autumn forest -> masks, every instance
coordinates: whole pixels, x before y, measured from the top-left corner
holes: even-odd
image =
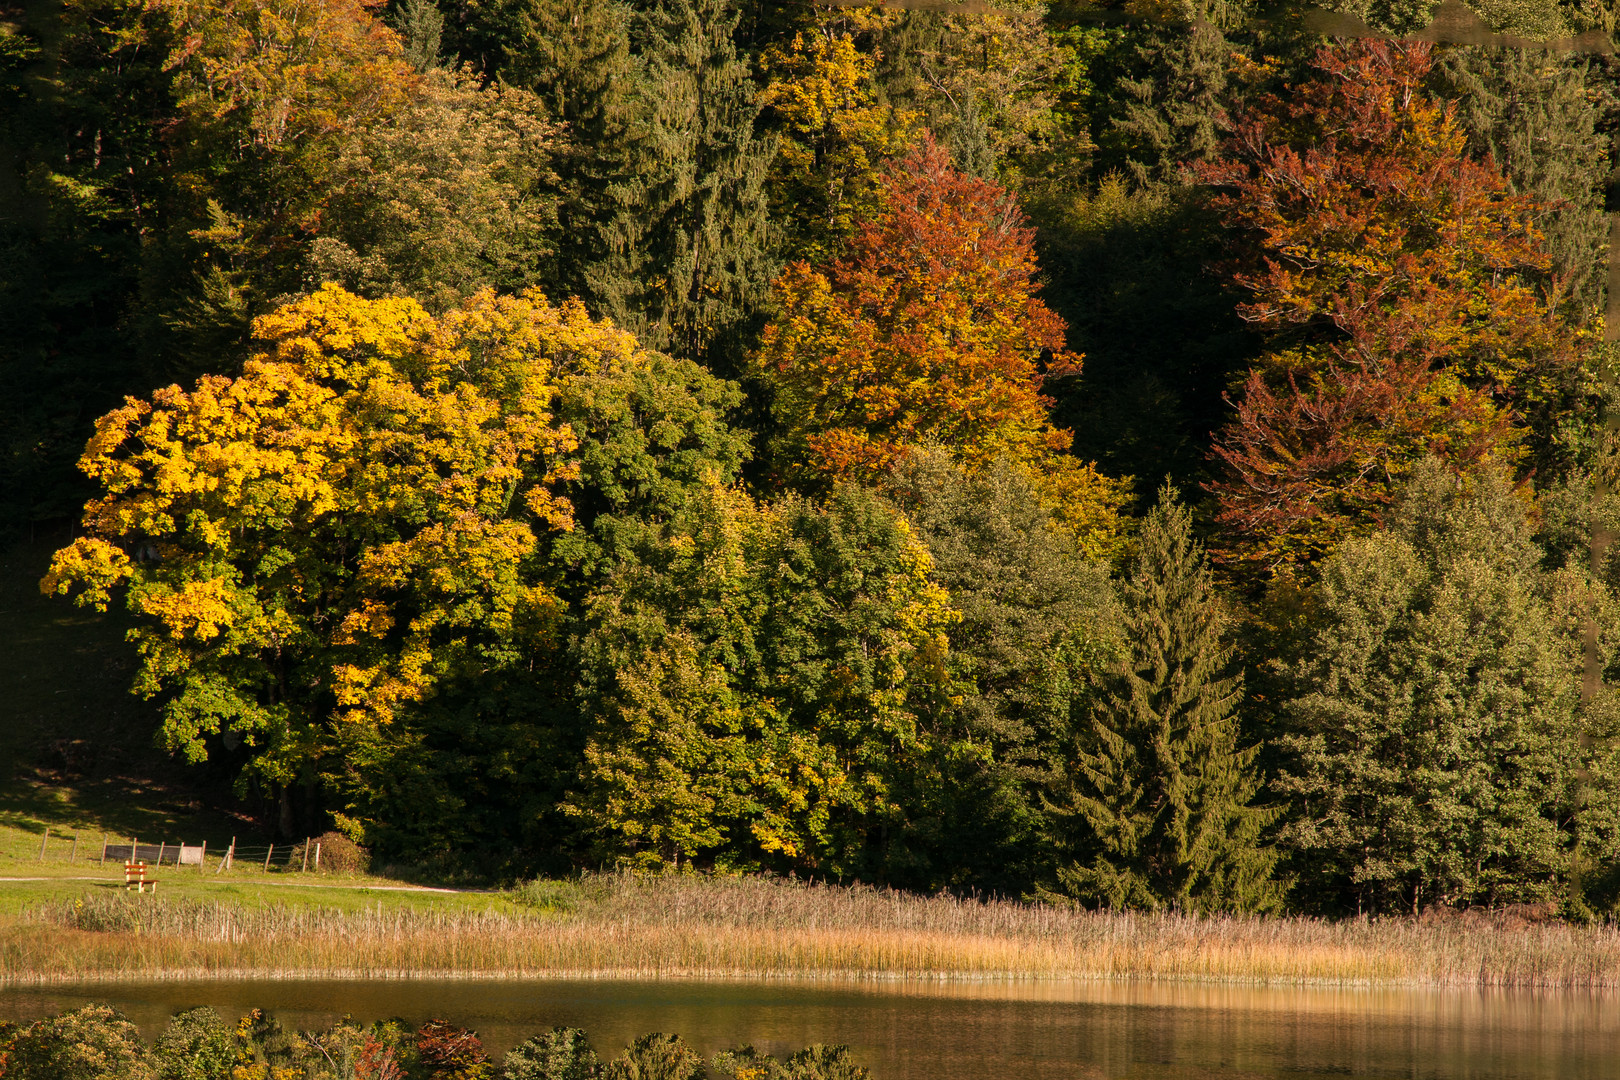
[[[373,851],[479,861],[511,876],[613,866],[738,871],[1153,910],[1366,914],[1540,902],[1573,919],[1613,915],[1620,903],[1620,582],[1616,360],[1604,319],[1620,89],[1613,6],[1596,0],[1481,0],[1468,45],[1430,32],[1427,0],[1343,0],[1312,12],[1227,0],[1023,0],[925,9],[747,0],[71,0],[5,6],[0,25],[0,526],[12,540],[54,538],[43,592],[127,619],[133,691],[160,711],[159,746],[217,774],[281,836],[334,827]]]

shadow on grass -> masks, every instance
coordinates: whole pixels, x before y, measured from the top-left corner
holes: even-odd
[[[258,839],[251,821],[237,812],[227,784],[172,758],[152,744],[160,720],[156,706],[128,692],[139,659],[124,637],[128,624],[120,612],[101,613],[73,605],[67,598],[41,596],[37,585],[53,553],[49,544],[20,544],[0,553],[0,688],[0,825],[40,835],[47,826],[128,836],[193,840]]]

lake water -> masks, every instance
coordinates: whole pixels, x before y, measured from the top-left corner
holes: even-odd
[[[570,980],[524,981],[468,980],[318,981],[139,982],[52,989],[0,988],[0,1019],[25,1020],[98,1000],[114,1003],[152,1037],[174,1011],[210,1004],[230,1019],[254,1006],[274,1012],[290,1027],[321,1027],[346,1013],[361,1021],[400,1016],[415,1023],[437,1016],[475,1029],[498,1052],[538,1031],[562,1024],[586,1029],[599,1053],[610,1057],[637,1035],[651,1031],[678,1032],[704,1054],[746,1042],[779,1054],[813,1042],[847,1043],[878,1080],[980,1080],[1363,1077],[1451,1080],[1610,1080],[1620,1079],[1620,998],[1586,994],[1278,988],[1146,983],[898,984]]]

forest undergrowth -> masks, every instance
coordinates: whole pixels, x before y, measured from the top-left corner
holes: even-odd
[[[1485,917],[1347,919],[1098,912],[1061,904],[905,894],[895,891],[744,877],[601,875],[568,882],[535,881],[508,892],[508,905],[481,910],[409,908],[384,900],[359,910],[105,893],[39,904],[0,925],[0,982],[13,985],[143,978],[276,977],[392,978],[429,976],[956,980],[1170,979],[1298,985],[1608,989],[1620,987],[1620,927],[1539,922],[1537,909]]]

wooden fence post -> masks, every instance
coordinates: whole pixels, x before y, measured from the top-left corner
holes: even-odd
[[[108,837],[104,832],[100,863],[105,864]]]
[[[72,840],[72,844],[70,848],[70,863],[74,861],[76,856],[77,836],[77,832],[74,833]]]
[[[264,864],[264,870],[268,873],[274,848],[273,841],[267,850],[267,852]]]
[[[318,840],[315,845],[315,849],[314,868],[317,873],[319,872],[319,866],[321,850],[321,844]]]
[[[308,873],[310,848],[311,838],[306,837],[306,842],[303,848],[303,855],[302,872]]]
[[[160,849],[156,861],[156,866],[161,867],[166,846],[166,841],[160,841]]]
[[[202,844],[199,859],[199,874],[205,873],[206,856],[207,848],[206,839]]]
[[[46,825],[38,858],[38,861],[43,861],[50,832],[50,827]]]
[[[233,836],[226,853],[223,857],[219,866],[216,870],[216,876],[221,873],[230,868],[231,862],[234,855],[235,837]]]

